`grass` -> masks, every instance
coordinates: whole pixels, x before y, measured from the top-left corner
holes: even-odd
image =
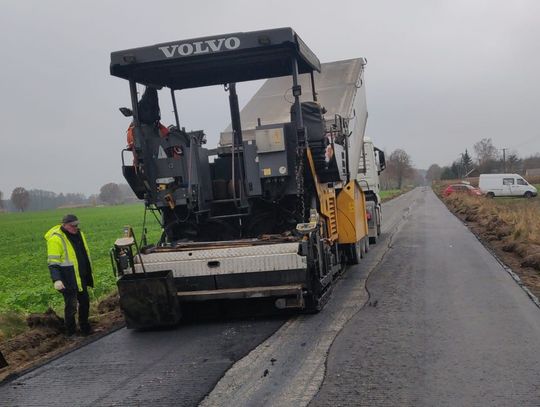
[[[390,190],[383,190],[379,192],[380,198],[381,196],[381,201],[384,202],[392,199],[410,190],[408,189],[392,189]]]
[[[458,194],[454,194],[447,198],[443,198],[459,213],[466,214],[470,219],[478,222],[485,227],[494,231],[499,230],[499,239],[504,239],[505,243],[512,244],[540,245],[540,198],[527,199],[523,198],[500,198],[490,199],[483,197],[475,197]]]
[[[46,243],[43,236],[47,230],[58,223],[66,212],[75,212],[81,221],[81,229],[86,235],[92,258],[95,286],[91,294],[94,299],[99,299],[112,291],[115,287],[115,277],[113,276],[109,252],[116,238],[120,237],[124,226],[131,225],[134,229],[138,239],[140,238],[144,213],[144,206],[139,204],[117,206],[84,208],[69,211],[65,209],[27,213],[0,213],[0,314],[13,313],[25,314],[32,312],[43,312],[49,307],[58,310],[63,308],[63,299],[53,288],[47,266]],[[149,242],[156,241],[160,233],[159,226],[150,213],[148,219]]]
[[[460,194],[454,194],[443,199],[456,213],[460,214],[468,221],[476,222],[497,240],[503,243],[509,252],[516,251],[522,258],[534,252],[537,252],[540,247],[540,197],[528,199],[521,197],[496,197],[491,199]],[[450,182],[438,182],[433,185],[434,191],[440,195],[443,189]],[[535,179],[537,190],[540,186]]]

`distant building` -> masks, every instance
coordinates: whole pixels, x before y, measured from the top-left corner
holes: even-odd
[[[532,169],[527,169],[525,173],[525,177],[540,176],[540,168],[536,168]]]

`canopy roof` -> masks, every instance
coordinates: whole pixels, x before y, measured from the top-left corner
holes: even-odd
[[[291,58],[297,59],[299,73],[320,72],[320,62],[315,55],[291,28],[280,28],[268,30],[242,33],[236,33],[165,43],[144,47],[112,52],[110,70],[112,75],[147,85],[164,86],[174,89],[182,89],[292,75]]]

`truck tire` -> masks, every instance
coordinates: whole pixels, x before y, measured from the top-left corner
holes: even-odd
[[[486,195],[486,197],[492,199],[490,198],[494,198],[494,196],[495,196],[493,192],[488,192]]]
[[[377,232],[377,236],[380,236],[381,232],[381,214],[380,210],[377,210],[376,215],[377,213],[377,224],[376,228]]]
[[[369,251],[370,239],[367,237],[364,238],[364,243],[365,247],[364,252],[366,255]]]
[[[347,264],[350,265],[354,265],[359,264],[360,260],[363,256],[362,250],[361,247],[362,242],[358,242],[354,244],[349,244],[347,248]]]
[[[376,216],[375,220],[376,228],[376,235],[374,236],[370,236],[369,239],[369,244],[376,244],[378,239],[378,235],[379,237],[381,233],[381,221],[380,212],[378,208],[375,212],[375,216]]]
[[[526,193],[525,191],[524,197],[529,199],[530,198],[534,197],[533,196],[532,192],[528,191]]]

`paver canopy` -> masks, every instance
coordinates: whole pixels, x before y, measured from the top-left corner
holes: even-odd
[[[238,82],[290,75],[292,70],[292,61],[296,59],[299,73],[320,72],[320,62],[315,55],[290,27],[269,30],[243,33],[238,33],[184,40],[125,50],[111,53],[110,71],[112,75],[147,85],[159,87],[165,86],[174,89],[182,89]]]

